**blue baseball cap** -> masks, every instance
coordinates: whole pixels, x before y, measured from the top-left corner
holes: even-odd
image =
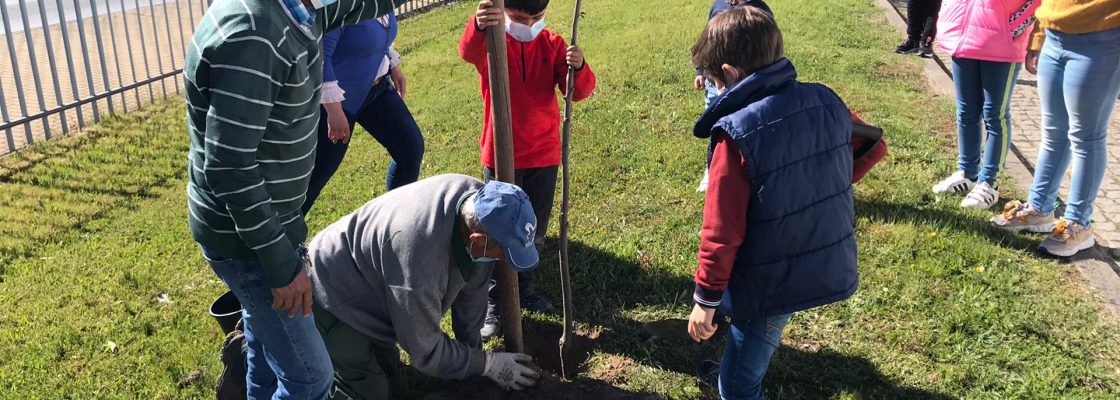
[[[476,214],[488,236],[496,240],[505,250],[505,262],[516,271],[521,272],[533,269],[539,263],[539,256],[534,242],[537,222],[532,206],[525,192],[515,185],[498,181],[489,181],[476,195],[474,201]]]

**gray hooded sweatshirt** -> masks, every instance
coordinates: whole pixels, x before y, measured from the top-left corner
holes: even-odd
[[[314,301],[348,325],[378,341],[389,343],[398,342],[410,356],[413,366],[423,373],[440,378],[460,379],[482,373],[485,361],[479,331],[483,322],[487,301],[487,285],[493,263],[475,263],[470,260],[460,230],[459,204],[483,186],[482,182],[469,176],[448,174],[432,177],[398,188],[368,202],[357,210],[329,226],[312,239],[309,248],[313,268],[311,273]],[[441,330],[441,318],[450,309],[452,313],[452,327],[456,341]]]

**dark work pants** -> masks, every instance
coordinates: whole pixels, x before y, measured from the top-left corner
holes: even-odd
[[[936,22],[941,4],[941,0],[907,0],[907,31],[908,39],[913,40],[924,40],[928,37],[931,41],[935,38],[936,30]]]
[[[380,342],[369,337],[343,322],[331,313],[316,304],[312,305],[316,326],[325,344],[335,371],[335,389],[333,399],[371,400],[389,400],[391,396],[390,379],[397,371],[401,364],[399,351],[395,343]]]
[[[557,182],[558,166],[521,169],[515,170],[515,184],[521,188],[527,194],[537,219],[535,242],[539,253],[546,236],[554,200]],[[518,282],[520,297],[524,298],[533,293],[532,283],[534,276],[534,271],[518,272]],[[489,168],[484,168],[484,181],[488,182],[494,178],[494,171]],[[491,280],[490,300],[495,300],[498,292],[495,287],[495,282]]]
[[[360,125],[385,147],[392,158],[386,178],[386,191],[414,182],[418,179],[424,151],[424,141],[419,128],[407,107],[386,75],[373,88],[356,114],[345,112],[352,133],[356,124]],[[321,107],[315,165],[310,180],[305,202],[301,209],[306,216],[323,189],[338,169],[350,145],[341,141],[333,144],[327,136],[327,114],[325,109]]]

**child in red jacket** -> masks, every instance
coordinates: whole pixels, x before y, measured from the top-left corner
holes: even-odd
[[[577,102],[590,96],[595,86],[595,76],[585,62],[582,50],[577,46],[568,46],[562,37],[544,28],[544,18],[548,0],[506,0],[504,13],[489,0],[482,0],[466,25],[458,50],[464,60],[474,65],[480,76],[482,98],[484,105],[484,124],[480,144],[485,180],[493,179],[495,166],[485,28],[505,25],[508,58],[515,173],[515,183],[526,192],[535,211],[538,223],[534,240],[540,246],[546,234],[554,199],[558,168],[561,158],[561,144],[559,134],[561,119],[556,92],[557,87],[564,94],[569,69],[576,71],[573,100]],[[540,312],[550,312],[555,309],[550,302],[534,292],[532,285],[532,272],[518,274],[522,309]],[[483,338],[497,335],[500,325],[494,301],[496,293],[492,284],[485,323],[481,331]]]

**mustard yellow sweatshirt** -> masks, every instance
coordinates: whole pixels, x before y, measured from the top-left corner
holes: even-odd
[[[1041,50],[1045,37],[1045,28],[1069,34],[1082,34],[1102,31],[1120,27],[1120,0],[1042,0],[1041,6],[1036,10],[1035,15],[1038,21],[1028,49],[1035,52]]]

